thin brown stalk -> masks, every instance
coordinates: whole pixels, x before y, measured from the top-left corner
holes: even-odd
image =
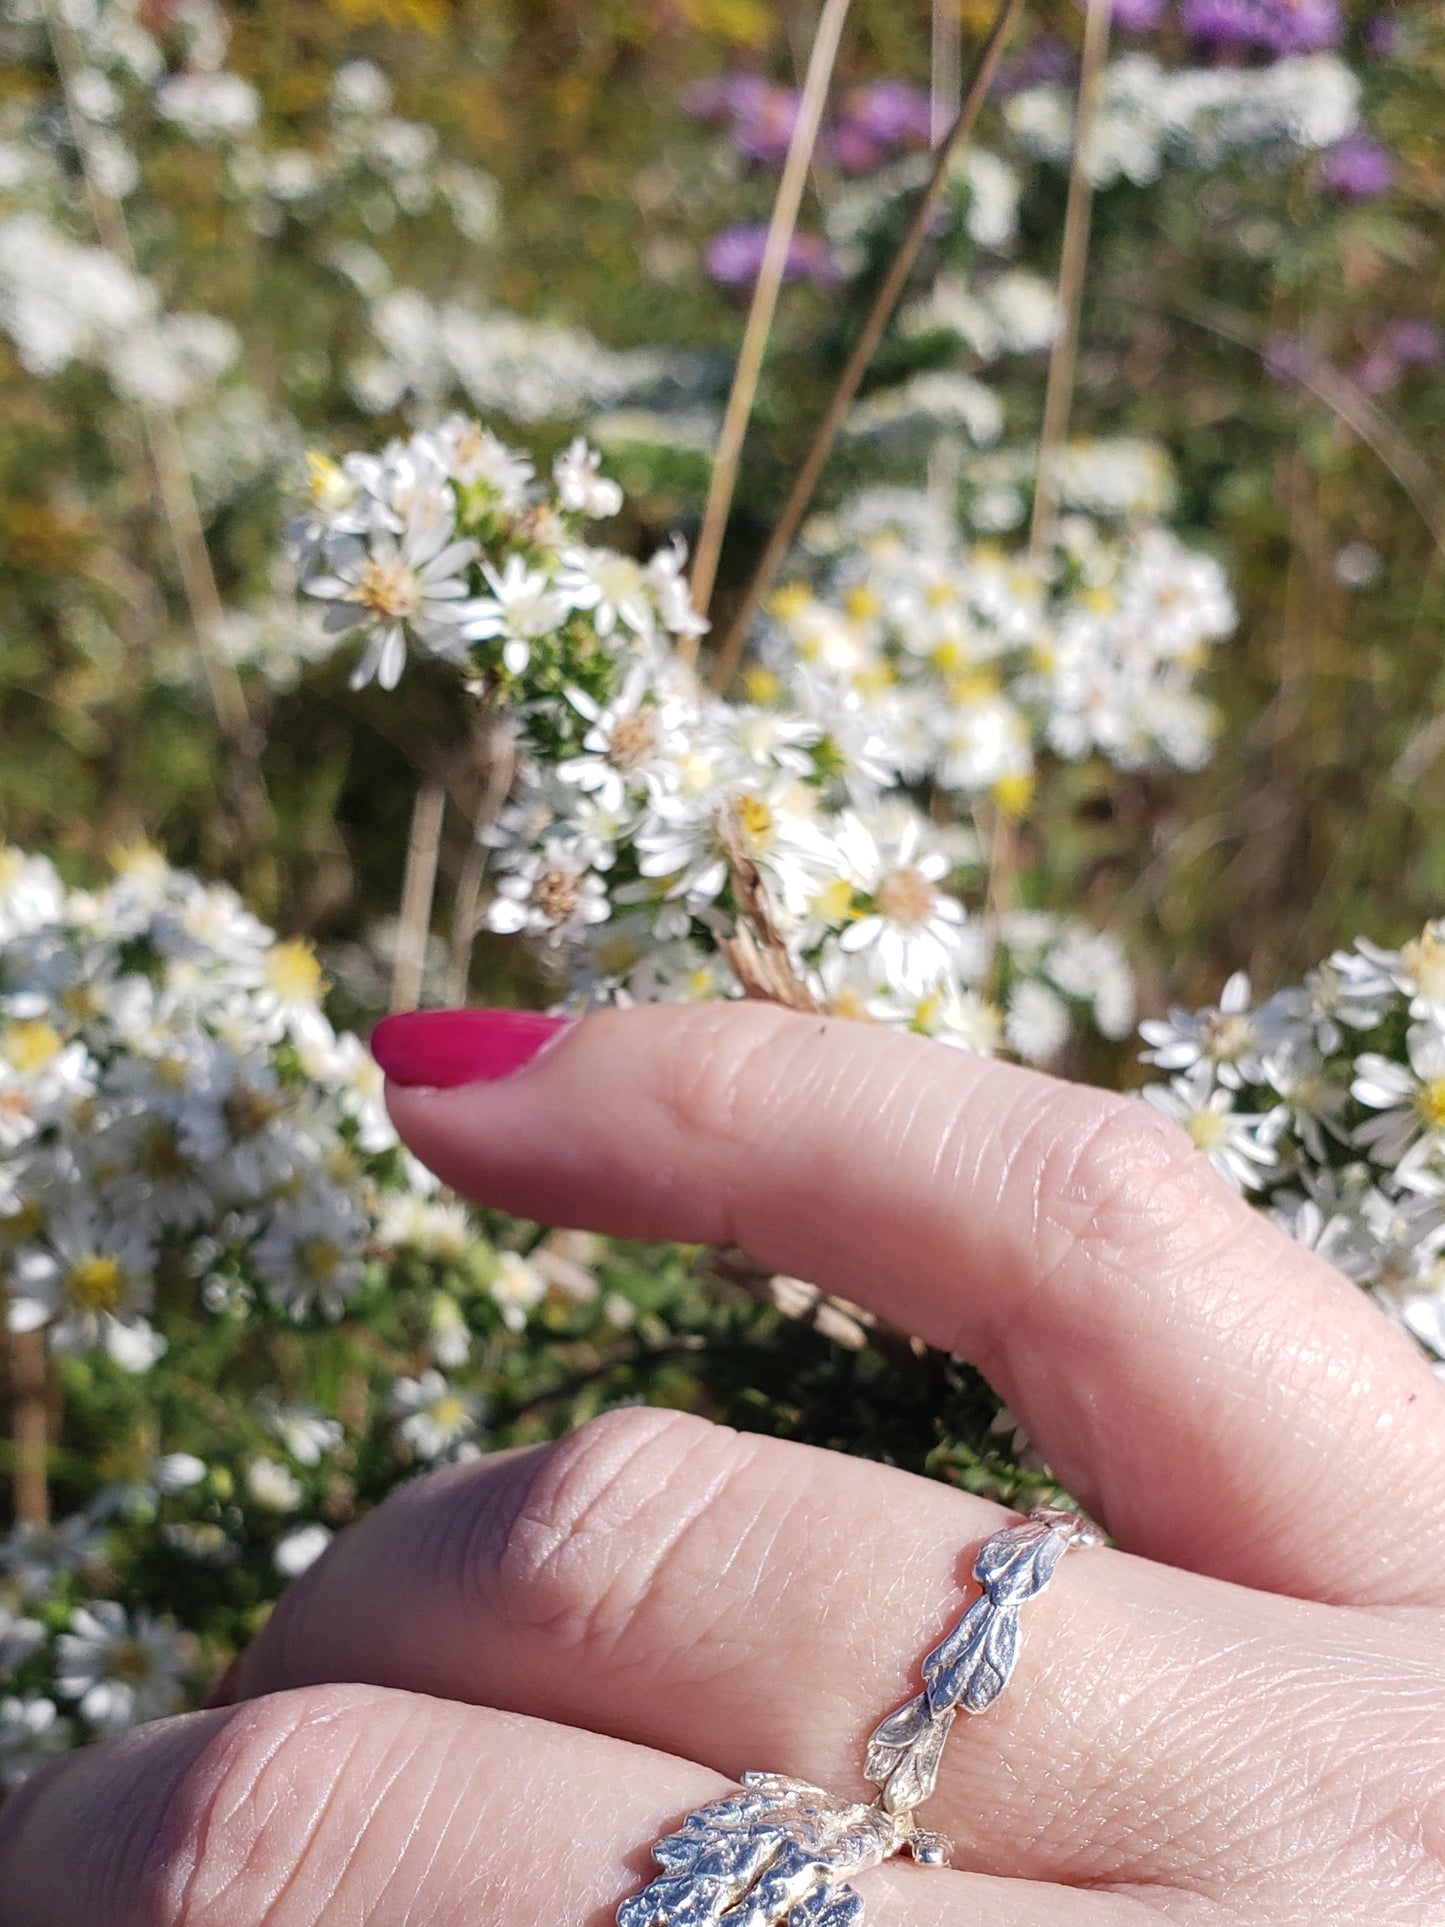
[[[931,49],[930,139],[935,146],[944,138],[958,113],[962,87],[962,27],[961,0],[932,0]]]
[[[693,603],[700,615],[708,614],[743,446],[800,207],[835,66],[849,0],[824,0],[811,50],[799,108],[772,211],[758,278],[752,295],[739,356],[718,441],[691,580]],[[679,645],[679,652],[688,662],[696,658],[697,638],[688,636]]]
[[[14,1448],[13,1501],[16,1522],[41,1527],[49,1521],[48,1461],[50,1415],[47,1352],[42,1331],[9,1334],[11,1424]]]
[[[513,731],[507,722],[497,719],[487,731],[483,747],[485,778],[482,797],[474,816],[472,841],[462,864],[453,903],[447,993],[448,1004],[459,1005],[466,1001],[470,978],[471,962],[478,927],[480,898],[488,854],[482,835],[493,823],[511,788],[516,769],[516,747]]]
[[[269,809],[256,765],[255,734],[239,675],[218,645],[225,611],[217,585],[175,412],[155,401],[137,400],[135,407],[175,556],[205,685],[219,726],[243,760],[244,771],[237,791],[251,835],[258,838],[269,824]],[[136,272],[136,255],[122,204],[107,189],[96,165],[89,124],[75,103],[75,82],[85,62],[74,32],[57,0],[45,0],[47,29],[65,102],[69,129],[81,162],[87,202],[95,230],[106,249]]]
[[[877,291],[768,542],[732,618],[711,679],[714,689],[725,689],[737,671],[751,620],[766,596],[807,509],[847,413],[900,298],[947,183],[955,155],[971,135],[1008,38],[1021,11],[1024,0],[1003,0],[973,69],[958,116],[937,151],[934,169]]]
[[[719,938],[719,946],[746,998],[776,1003],[795,1010],[812,1013],[819,1010],[815,998],[797,972],[775,918],[764,880],[748,849],[746,839],[734,805],[727,802],[720,807],[716,821],[718,839],[727,861],[739,919],[733,934]]]
[[[1112,19],[1113,0],[1088,0],[1061,250],[1058,290],[1058,326],[1050,357],[1036,471],[1034,501],[1030,535],[1030,555],[1037,561],[1051,541],[1057,509],[1060,455],[1068,432],[1077,364],[1080,320],[1089,248],[1093,194],[1087,163]]]
[[[429,778],[418,789],[411,822],[396,942],[390,1003],[391,1012],[415,1010],[420,1000],[438,866],[446,796],[446,785],[437,778]]]

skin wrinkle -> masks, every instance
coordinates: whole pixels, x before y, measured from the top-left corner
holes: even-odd
[[[540,1618],[529,1603],[524,1624],[546,1631],[564,1630],[567,1644],[576,1648],[596,1647],[601,1658],[627,1633],[630,1617],[637,1613],[682,1539],[709,1507],[728,1479],[729,1465],[718,1459],[700,1489],[688,1489],[685,1472],[699,1450],[699,1440],[687,1437],[686,1416],[668,1414],[659,1426],[651,1414],[628,1411],[611,1415],[564,1442],[538,1476],[508,1532],[496,1572],[504,1598],[514,1592],[524,1600],[536,1592],[560,1592],[560,1604]],[[685,1493],[686,1505],[668,1518],[665,1531],[654,1536],[649,1522],[644,1556],[618,1562],[602,1592],[592,1592],[568,1570],[592,1532],[602,1532],[604,1551],[613,1534],[634,1529],[644,1512],[653,1513],[657,1498]],[[633,1473],[660,1457],[657,1447],[681,1432],[687,1441],[680,1461],[663,1455],[660,1485],[649,1480],[640,1491]],[[622,1495],[628,1500],[623,1515],[597,1523],[597,1515]],[[626,1443],[622,1458],[617,1460],[615,1433]],[[738,1435],[725,1435],[731,1448]]]

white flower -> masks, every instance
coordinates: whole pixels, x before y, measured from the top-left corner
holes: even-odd
[[[1357,1125],[1354,1141],[1376,1162],[1392,1169],[1407,1170],[1422,1164],[1445,1143],[1445,1028],[1431,1021],[1412,1024],[1407,1035],[1408,1065],[1369,1051],[1357,1057],[1351,1092],[1359,1103],[1379,1114]]]
[[[1056,1058],[1068,1040],[1070,1025],[1068,1009],[1058,995],[1036,979],[1025,978],[1011,988],[1005,1022],[1005,1034],[1010,1047],[1024,1062],[1036,1065],[1045,1064]]]
[[[512,853],[507,872],[497,879],[496,892],[485,914],[487,928],[502,934],[526,934],[555,947],[579,937],[589,926],[606,921],[611,912],[604,882],[577,851],[561,839],[547,837],[539,850]]]
[[[315,1312],[330,1319],[338,1319],[361,1285],[363,1266],[361,1247],[368,1228],[357,1199],[338,1189],[303,1193],[298,1201],[275,1204],[270,1222],[251,1247],[251,1256],[265,1280],[273,1302],[298,1321]]]
[[[858,818],[845,820],[844,846],[853,882],[872,902],[872,911],[845,927],[838,942],[849,953],[875,952],[880,979],[889,988],[917,999],[964,967],[976,945],[971,944],[963,904],[937,886],[952,866],[945,852],[924,847],[925,826],[921,818],[911,816],[887,842],[878,842]]]
[[[600,454],[589,447],[585,439],[579,436],[555,459],[553,474],[562,508],[590,519],[606,519],[616,515],[623,505],[623,491],[616,482],[600,474]]]
[[[570,548],[564,551],[556,588],[572,608],[590,614],[598,636],[605,640],[612,637],[620,624],[640,638],[650,638],[656,630],[657,610],[649,593],[645,571],[635,560],[608,548]]]
[[[295,1511],[305,1498],[305,1489],[290,1470],[277,1461],[262,1457],[253,1457],[246,1466],[246,1489],[252,1500],[265,1510],[283,1513]]]
[[[453,479],[466,488],[485,485],[505,513],[516,514],[524,508],[533,474],[532,463],[504,444],[490,431],[461,416],[452,416],[431,433]]]
[[[519,676],[527,669],[535,642],[558,631],[568,615],[568,599],[540,568],[531,568],[520,554],[510,553],[500,574],[488,563],[482,570],[493,591],[492,597],[478,599],[468,605],[463,632],[468,640],[501,641],[501,662],[510,674]]]
[[[306,1468],[315,1468],[324,1456],[338,1448],[343,1440],[343,1429],[339,1421],[325,1415],[315,1407],[302,1404],[286,1404],[265,1412],[265,1421],[269,1429],[296,1462]]]
[[[1260,1115],[1235,1112],[1233,1090],[1215,1083],[1208,1063],[1198,1063],[1166,1084],[1149,1085],[1142,1094],[1145,1101],[1183,1127],[1220,1174],[1237,1190],[1244,1192],[1260,1188],[1278,1159],[1271,1138],[1281,1122],[1271,1114]]]
[[[1248,974],[1237,971],[1226,982],[1217,1005],[1193,1013],[1173,1007],[1167,1020],[1144,1019],[1138,1029],[1150,1046],[1141,1059],[1169,1072],[1186,1070],[1202,1062],[1210,1064],[1220,1085],[1232,1090],[1264,1081],[1263,1054],[1282,1042],[1281,1008],[1273,1002],[1250,1014],[1251,988]]]
[[[277,1572],[287,1579],[295,1579],[311,1567],[327,1549],[334,1535],[328,1527],[318,1522],[294,1529],[277,1542],[272,1553],[272,1562]]]
[[[400,1421],[397,1430],[418,1457],[431,1462],[453,1453],[461,1443],[476,1434],[482,1410],[479,1395],[454,1388],[441,1372],[429,1369],[418,1378],[398,1377],[392,1391],[391,1412]]]
[[[77,1203],[57,1212],[46,1225],[44,1243],[24,1246],[14,1258],[10,1287],[9,1319],[12,1331],[32,1331],[46,1326],[50,1343],[61,1351],[84,1351],[95,1347],[110,1348],[126,1327],[146,1327],[144,1317],[153,1302],[155,1254],[140,1228],[108,1216],[97,1208]]]
[[[405,665],[407,636],[435,655],[454,661],[462,659],[460,631],[467,609],[468,584],[462,572],[475,555],[475,544],[456,537],[454,518],[434,497],[416,504],[399,535],[381,527],[367,538],[345,537],[337,546],[329,571],[310,575],[303,584],[307,593],[332,604],[326,619],[328,630],[365,627],[367,647],[351,679],[353,689],[375,679],[384,690],[395,688]]]
[[[504,1322],[511,1331],[520,1332],[525,1326],[527,1314],[543,1301],[548,1285],[539,1270],[519,1253],[503,1250],[497,1254],[496,1269],[490,1285],[490,1293],[501,1312]]]
[[[91,1725],[103,1731],[115,1731],[177,1711],[182,1699],[182,1680],[196,1660],[193,1639],[142,1609],[131,1619],[116,1602],[100,1601],[72,1611],[69,1631],[56,1637],[55,1683],[61,1697],[78,1701],[81,1714]]]

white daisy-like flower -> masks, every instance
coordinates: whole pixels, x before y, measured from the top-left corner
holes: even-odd
[[[399,1421],[397,1431],[418,1457],[430,1462],[446,1457],[478,1431],[483,1406],[479,1395],[455,1388],[439,1370],[428,1370],[416,1378],[400,1376],[394,1384],[391,1400],[392,1416]]]
[[[560,505],[569,512],[596,520],[608,519],[620,511],[624,500],[622,488],[614,481],[600,474],[600,453],[589,446],[584,438],[579,436],[556,459],[552,468]]]
[[[628,796],[640,791],[655,795],[666,787],[687,747],[689,722],[695,725],[695,713],[677,699],[657,700],[650,665],[638,662],[629,669],[615,697],[603,707],[581,689],[568,689],[567,701],[589,723],[580,755],[559,761],[555,773],[559,782],[595,796],[603,810],[621,812]]]
[[[132,1619],[116,1601],[99,1601],[72,1611],[68,1630],[55,1641],[55,1684],[61,1697],[78,1702],[80,1715],[99,1731],[116,1731],[175,1712],[182,1702],[184,1678],[196,1663],[195,1641],[170,1623],[140,1609]]]
[[[430,499],[414,510],[399,534],[383,528],[362,538],[343,538],[327,565],[304,581],[305,593],[329,603],[325,626],[332,631],[360,628],[366,631],[366,648],[350,679],[356,690],[375,679],[385,691],[396,687],[405,666],[408,637],[427,652],[453,662],[463,661],[462,626],[467,619],[469,588],[464,571],[476,555],[475,543],[457,537],[452,510]]]
[[[571,842],[549,836],[539,849],[515,851],[509,857],[507,871],[496,879],[495,894],[485,913],[486,927],[500,934],[524,934],[556,947],[578,938],[589,927],[607,920],[612,911],[604,881]]]
[[[1356,1126],[1354,1141],[1376,1163],[1399,1172],[1422,1165],[1445,1144],[1445,1028],[1431,1021],[1412,1024],[1406,1037],[1407,1064],[1372,1051],[1357,1057],[1351,1093],[1359,1103],[1378,1114]]]
[[[945,852],[927,847],[924,820],[911,816],[895,834],[880,842],[859,818],[846,819],[843,828],[843,848],[852,883],[871,901],[872,909],[842,931],[838,943],[849,953],[875,952],[880,979],[888,988],[916,998],[956,973],[975,974],[967,967],[976,960],[977,949],[962,903],[938,886],[952,866]]]
[[[1005,1025],[1005,1034],[1010,1047],[1026,1064],[1045,1065],[1058,1057],[1068,1040],[1071,1026],[1068,1008],[1056,992],[1035,978],[1024,978],[1010,989]]]
[[[543,569],[530,567],[520,554],[510,553],[500,573],[489,563],[482,568],[493,595],[477,599],[467,606],[462,632],[469,641],[499,642],[502,665],[511,675],[522,676],[530,662],[534,643],[556,632],[566,620],[570,601],[559,585],[554,585]]]
[[[1184,1128],[1196,1145],[1234,1189],[1244,1192],[1260,1189],[1278,1160],[1273,1141],[1281,1120],[1274,1115],[1236,1112],[1234,1090],[1215,1081],[1210,1064],[1198,1063],[1166,1084],[1150,1085],[1142,1094],[1145,1101]]]
[[[113,1350],[127,1327],[149,1329],[145,1316],[154,1301],[155,1251],[138,1226],[114,1218],[92,1205],[76,1203],[55,1212],[45,1225],[44,1242],[23,1246],[13,1260],[9,1290],[9,1320],[12,1331],[47,1330],[48,1342],[59,1351],[78,1352],[98,1348]]]
[[[267,1457],[256,1456],[248,1461],[245,1471],[246,1491],[253,1502],[264,1510],[284,1514],[297,1510],[305,1497],[305,1488],[289,1469],[278,1461]]]
[[[641,640],[651,639],[656,632],[658,613],[643,567],[632,558],[606,548],[568,548],[563,552],[556,586],[570,608],[590,614],[597,635],[605,641],[616,635],[620,625]]]
[[[533,464],[501,441],[495,434],[463,416],[453,415],[431,432],[434,443],[452,478],[466,489],[481,485],[491,492],[504,512],[512,514],[522,511],[533,476]]]
[[[1190,1012],[1175,1006],[1166,1020],[1145,1019],[1138,1028],[1150,1048],[1142,1054],[1143,1060],[1171,1073],[1208,1062],[1222,1087],[1233,1090],[1263,1081],[1263,1053],[1278,1047],[1284,1036],[1284,1013],[1274,1001],[1251,1013],[1251,987],[1248,975],[1240,970],[1229,977],[1221,993],[1218,1006]]]
[[[342,1190],[313,1188],[294,1201],[288,1200],[273,1205],[269,1222],[250,1247],[250,1257],[265,1281],[271,1301],[297,1321],[318,1313],[327,1319],[339,1319],[362,1283],[364,1267],[362,1248],[369,1226],[357,1199]]]
[[[509,1331],[518,1332],[524,1329],[528,1314],[542,1302],[547,1293],[547,1282],[541,1271],[526,1258],[517,1252],[504,1250],[497,1254],[496,1268],[489,1287],[491,1297],[498,1307]]]
[[[341,1445],[344,1436],[342,1424],[311,1405],[293,1403],[269,1408],[261,1407],[267,1427],[297,1463],[309,1469],[317,1467],[323,1458]]]

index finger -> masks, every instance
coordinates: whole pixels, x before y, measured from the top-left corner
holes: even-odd
[[[875,1028],[751,1004],[600,1011],[569,1027],[501,1081],[473,1081],[489,1067],[488,1012],[430,1013],[387,1021],[373,1039],[397,1126],[417,1154],[460,1191],[531,1217],[636,1237],[739,1244],[761,1263],[841,1292],[980,1367],[1019,1416],[1065,1484],[1128,1550],[1262,1588],[1351,1603],[1425,1603],[1445,1592],[1431,1548],[1445,1522],[1445,1395],[1411,1344],[1341,1275],[1273,1228],[1221,1182],[1184,1133],[1141,1103]]]

